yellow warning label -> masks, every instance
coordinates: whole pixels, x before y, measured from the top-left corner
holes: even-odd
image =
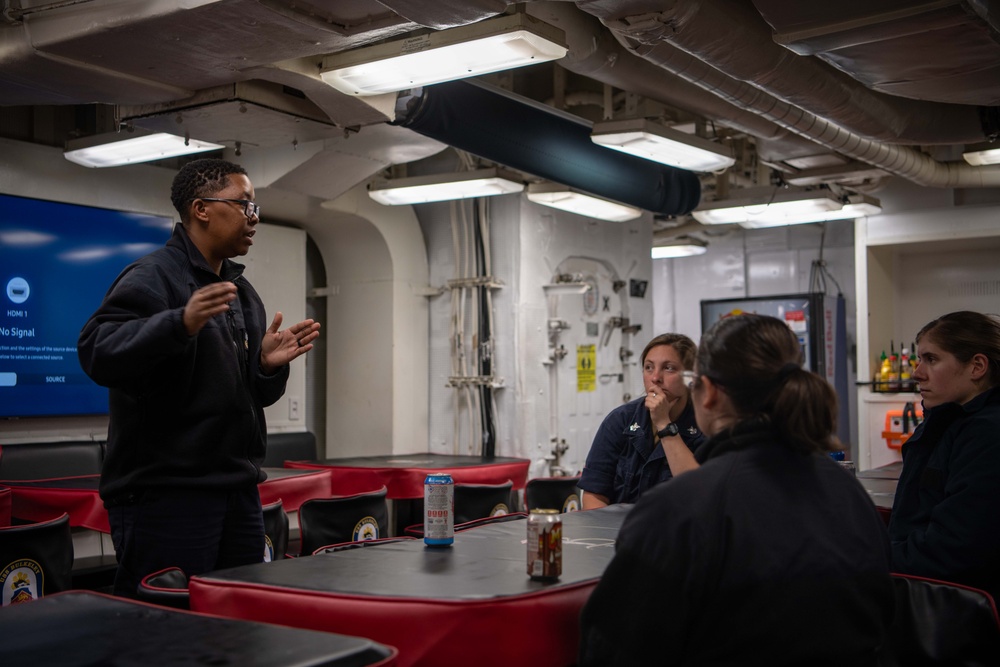
[[[577,346],[577,392],[592,392],[596,390],[596,346],[592,344]]]

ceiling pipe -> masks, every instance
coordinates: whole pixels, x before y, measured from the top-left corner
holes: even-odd
[[[598,19],[581,11],[568,2],[533,2],[525,7],[528,14],[564,31],[569,51],[557,64],[564,69],[692,114],[710,119],[734,130],[760,139],[759,151],[765,160],[772,161],[815,154],[818,149],[816,144],[784,129],[754,113],[728,103],[717,96],[633,54],[612,38]]]
[[[731,103],[752,111],[773,122],[834,151],[880,168],[920,185],[943,188],[1000,186],[1000,167],[973,167],[965,163],[941,163],[922,152],[908,147],[871,140],[849,131],[828,120],[778,99],[755,87],[734,79],[665,41],[651,40],[655,43],[635,43],[631,28],[639,22],[633,19],[621,21],[604,21],[626,49],[721,97]],[[650,41],[650,25],[645,23],[640,31],[644,40]],[[665,39],[670,30],[669,26],[656,21]]]
[[[564,31],[569,52],[557,64],[569,71],[695,115],[707,118],[736,131],[756,137],[758,152],[765,161],[775,162],[815,154],[820,148],[815,144],[747,110],[737,107],[667,71],[637,57],[624,48],[611,36],[598,19],[565,0],[547,1],[538,0],[524,4],[526,13]],[[430,4],[423,0],[379,0],[382,4],[406,19],[427,27],[442,29],[475,22],[505,12],[511,3],[506,0],[446,0]]]
[[[714,0],[650,2],[646,0],[598,0],[585,3],[584,9],[598,16],[608,27],[647,47],[666,42],[738,81],[745,82],[779,100],[844,127],[865,138],[883,142],[915,145],[972,143],[985,140],[996,128],[984,129],[979,107],[907,99],[873,91],[846,74],[814,58],[802,57],[774,42],[771,29],[751,3]]]

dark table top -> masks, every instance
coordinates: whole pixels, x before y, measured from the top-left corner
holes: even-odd
[[[23,488],[28,489],[36,488],[91,492],[98,493],[100,475],[95,474],[82,476],[32,480],[16,480],[3,483],[13,489]]]
[[[100,475],[94,475],[34,480],[15,480],[3,483],[11,489],[11,514],[22,519],[35,520],[45,520],[59,515],[63,512],[69,513],[71,526],[86,528],[106,533],[110,532],[106,510],[99,496]],[[281,498],[285,511],[295,511],[307,499],[329,497],[331,493],[330,471],[318,469],[265,468],[268,479],[258,485],[263,505]]]
[[[614,541],[630,505],[615,505],[603,509],[563,514],[563,575],[557,582],[540,582],[529,578],[526,569],[526,519],[486,525],[457,533],[453,547],[426,547],[422,540],[409,540],[303,558],[291,559],[218,571],[199,577],[208,582],[236,582],[334,594],[460,600],[466,601],[522,595],[598,579],[614,555]]]
[[[147,667],[154,665],[238,665],[242,667],[286,667],[375,665],[394,655],[393,649],[364,638],[230,619],[212,617],[125,600],[95,593],[74,591],[54,595],[0,609],[0,665],[58,665],[62,667],[100,665]]]
[[[860,478],[859,476],[858,480],[868,493],[875,505],[879,507],[890,509],[893,504],[897,481],[893,480],[876,478]]]
[[[895,462],[884,466],[864,471],[857,472],[857,477],[864,479],[881,479],[898,480],[902,469],[902,462]]]
[[[612,558],[619,528],[631,506],[617,505],[606,508],[563,514],[563,574],[556,582],[533,581],[527,574],[526,519],[484,525],[457,533],[453,547],[426,547],[422,540],[406,540],[214,572],[191,577],[190,590],[192,608],[213,614],[365,636],[399,649],[398,667],[458,667],[526,664],[565,667],[577,661],[580,612]]]
[[[334,467],[384,468],[408,469],[412,468],[427,469],[437,469],[460,468],[474,466],[492,466],[496,465],[530,463],[527,459],[508,457],[491,457],[475,455],[449,455],[424,452],[423,453],[332,458],[320,460],[314,463]]]
[[[2,482],[4,486],[15,488],[34,488],[61,489],[79,491],[95,491],[99,491],[100,474],[79,476],[31,480],[15,480]],[[268,477],[262,484],[294,477],[299,478],[310,475],[323,476],[323,471],[317,469],[263,468]]]
[[[507,457],[491,457],[472,455],[449,455],[429,453],[404,454],[337,458],[312,461],[286,461],[285,466],[291,468],[329,468],[333,471],[332,486],[334,495],[350,495],[374,490],[384,485],[389,499],[412,499],[423,498],[423,482],[427,474],[444,473],[451,474],[456,484],[499,484],[511,479],[514,489],[521,489],[525,486],[531,461],[526,459]]]
[[[877,507],[888,509],[892,508],[895,492],[902,466],[902,462],[896,462],[882,467],[856,473],[858,480],[867,491]]]

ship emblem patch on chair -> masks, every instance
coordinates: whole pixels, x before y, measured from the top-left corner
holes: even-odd
[[[6,566],[0,573],[0,587],[2,587],[2,606],[7,606],[23,602],[31,601],[42,597],[44,574],[40,566],[36,561],[28,559],[14,561]]]

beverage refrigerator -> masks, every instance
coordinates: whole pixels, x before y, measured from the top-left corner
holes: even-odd
[[[800,293],[783,295],[706,300],[701,300],[701,324],[703,333],[720,319],[743,313],[753,313],[772,316],[784,321],[797,336],[802,347],[805,367],[823,377],[833,386],[838,397],[839,407],[837,430],[838,437],[845,443],[850,441],[850,429],[847,364],[846,314],[844,296],[832,296],[821,293]]]

